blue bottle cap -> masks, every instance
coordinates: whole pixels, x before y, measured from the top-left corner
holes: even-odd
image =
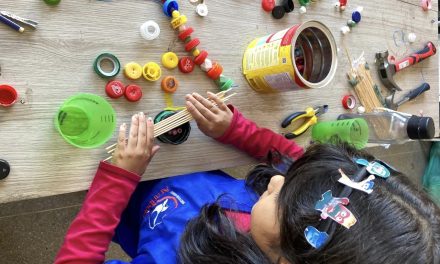
[[[177,1],[173,0],[167,0],[163,5],[163,11],[168,17],[172,17],[172,12],[176,10],[177,11],[179,10],[179,6]]]
[[[359,23],[360,22],[362,17],[360,12],[358,11],[354,11],[352,14],[352,19],[355,23]]]

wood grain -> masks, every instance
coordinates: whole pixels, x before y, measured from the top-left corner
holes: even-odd
[[[105,97],[104,88],[106,81],[98,77],[92,70],[92,64],[97,55],[103,52],[110,52],[118,56],[123,64],[133,61],[143,64],[149,61],[159,62],[162,54],[169,50],[176,52],[181,56],[186,54],[158,4],[154,1],[132,0],[107,2],[90,0],[63,0],[58,7],[49,7],[42,1],[21,0],[1,0],[0,8],[24,17],[28,17],[41,22],[36,32],[28,31],[21,35],[0,24],[0,83],[12,84],[23,95],[32,90],[31,102],[0,110],[0,157],[10,162],[12,170],[8,178],[0,182],[0,203],[84,190],[89,187],[99,160],[107,157],[104,148],[93,150],[81,150],[68,145],[55,131],[53,123],[55,113],[64,100],[70,96],[80,92],[94,93]],[[344,75],[349,68],[348,61],[343,52],[339,53],[339,70],[332,83],[323,89],[294,91],[280,94],[265,95],[256,93],[249,87],[241,73],[241,59],[246,47],[254,38],[277,32],[290,26],[311,19],[322,21],[331,29],[340,47],[347,46],[354,58],[364,51],[368,61],[373,66],[375,52],[385,49],[398,58],[420,49],[427,40],[435,41],[437,37],[437,25],[429,22],[438,16],[437,11],[424,12],[417,6],[419,1],[377,0],[372,1],[350,0],[350,10],[359,5],[364,5],[363,20],[348,36],[342,36],[339,30],[346,22],[351,12],[338,13],[333,9],[333,0],[321,0],[309,7],[308,13],[302,16],[296,10],[278,22],[260,8],[260,1],[229,0],[217,1],[207,1],[210,13],[206,18],[197,17],[189,1],[180,0],[182,12],[188,16],[189,24],[195,28],[195,35],[201,39],[203,48],[210,52],[210,57],[222,63],[228,76],[232,76],[239,86],[237,95],[232,101],[244,114],[259,124],[281,132],[280,121],[288,114],[312,105],[329,104],[331,109],[321,120],[332,120],[343,111],[340,100],[351,89]],[[221,145],[203,135],[193,123],[193,131],[187,143],[180,146],[164,145],[144,176],[145,180],[192,172],[230,167],[253,162],[250,158],[228,146]],[[396,81],[406,90],[414,88],[425,80],[433,86],[430,91],[413,102],[401,107],[402,111],[418,114],[420,110],[435,119],[437,128],[439,116],[438,101],[438,58],[437,56],[396,75]],[[110,101],[118,113],[118,124],[129,121],[132,114],[143,110],[153,117],[166,105],[159,82],[153,83],[141,80],[136,82],[144,88],[144,98],[137,104],[129,103],[123,99]],[[183,105],[185,93],[195,92],[217,91],[216,86],[198,69],[189,75],[164,70],[164,74],[177,76],[182,85],[174,97],[176,105]],[[147,20],[156,20],[161,27],[161,34],[158,40],[147,42],[140,37],[139,26]],[[393,34],[400,31],[417,33],[417,42],[411,45],[394,43]],[[309,141],[309,133],[297,140],[304,147]],[[129,84],[120,73],[119,79]],[[433,0],[433,6],[437,7],[438,0]],[[380,84],[375,73],[375,81]]]

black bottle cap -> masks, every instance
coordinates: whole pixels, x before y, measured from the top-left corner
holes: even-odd
[[[276,6],[272,11],[272,15],[275,19],[279,19],[283,18],[286,12],[283,6]]]
[[[10,171],[10,167],[8,162],[4,160],[0,159],[0,180],[1,180],[5,178],[9,175]]]
[[[432,139],[435,135],[435,127],[433,119],[430,117],[421,117],[413,115],[409,120],[408,122],[407,129],[408,137],[411,139]]]
[[[289,13],[293,11],[294,9],[294,4],[293,0],[285,0],[282,2],[282,6],[283,6],[286,13]]]

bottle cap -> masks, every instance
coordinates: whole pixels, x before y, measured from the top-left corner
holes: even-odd
[[[434,137],[435,133],[435,127],[433,119],[430,117],[421,117],[413,115],[409,120],[408,122],[407,129],[408,137],[411,139],[431,139]]]
[[[276,6],[272,11],[272,15],[275,19],[279,19],[283,18],[286,12],[283,6]]]
[[[10,171],[10,167],[7,161],[0,159],[0,180],[5,178],[9,175]]]
[[[294,9],[294,4],[293,0],[284,0],[281,5],[283,6],[286,13],[289,13],[293,11]]]

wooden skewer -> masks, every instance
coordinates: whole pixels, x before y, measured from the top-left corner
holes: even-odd
[[[192,115],[185,109],[176,114],[175,114],[169,118],[163,120],[155,125],[154,137],[157,137],[161,135],[192,120]],[[106,148],[108,154],[109,154],[113,153],[116,149],[117,143],[114,144]],[[224,102],[228,101],[231,97],[236,95],[236,93],[234,93],[226,97],[222,98],[223,103]],[[217,96],[222,94],[224,95],[228,91],[224,91],[217,94],[215,95]],[[106,159],[103,161],[108,161],[113,157],[111,156]],[[215,103],[214,106],[218,106]]]

